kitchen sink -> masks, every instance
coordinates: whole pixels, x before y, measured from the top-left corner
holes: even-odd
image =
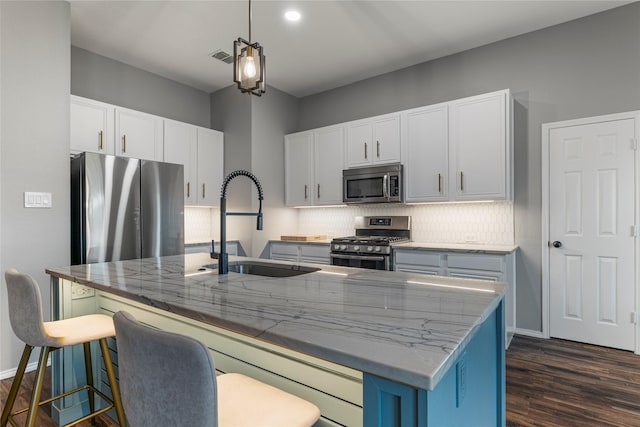
[[[229,263],[228,268],[229,272],[233,272],[241,274],[245,274],[269,277],[290,277],[315,272],[320,270],[320,268],[311,267],[296,265],[279,264],[273,263],[254,261],[237,261]],[[217,264],[209,264],[202,267],[202,269],[217,269]]]

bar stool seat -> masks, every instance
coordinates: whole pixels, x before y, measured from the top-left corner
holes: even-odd
[[[180,426],[225,427],[310,427],[320,418],[320,410],[316,405],[301,398],[241,374],[231,373],[217,376],[209,350],[202,342],[187,336],[159,330],[138,322],[131,314],[121,311],[114,315],[118,353],[118,362],[123,403],[128,423],[132,427]]]
[[[14,415],[27,412],[26,426],[31,427],[35,426],[37,410],[39,406],[87,389],[90,413],[66,425],[72,426],[114,408],[120,425],[125,426],[124,413],[106,338],[115,336],[115,330],[112,318],[106,315],[94,314],[56,321],[43,322],[41,298],[39,287],[33,278],[14,269],[10,269],[5,274],[5,281],[7,286],[10,323],[16,336],[26,344],[12,383],[10,391],[1,416],[0,426],[5,427],[8,422],[15,426]],[[40,401],[49,352],[77,344],[83,344],[86,380],[87,384],[53,397],[44,401]],[[14,403],[32,351],[34,347],[41,347],[40,354],[29,407],[12,413]],[[97,340],[99,342],[113,398],[109,398],[94,387],[90,343]],[[105,407],[95,411],[95,394],[108,403]]]

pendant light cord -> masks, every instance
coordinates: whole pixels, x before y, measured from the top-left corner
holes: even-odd
[[[249,0],[249,43],[251,43],[252,37],[251,31],[252,17],[252,13],[251,0]]]

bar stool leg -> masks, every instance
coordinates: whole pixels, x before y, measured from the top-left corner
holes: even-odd
[[[1,416],[0,426],[4,427],[6,426],[10,415],[22,381],[30,355],[34,347],[27,345],[25,345],[16,373],[14,377],[10,391]]]
[[[34,382],[32,395],[28,411],[26,424],[25,425],[29,427],[34,427],[36,422],[38,406],[39,406],[40,398],[43,386],[44,380],[48,357],[52,347],[44,346],[41,349],[36,376]]]
[[[85,368],[86,378],[86,384],[92,386],[94,385],[93,379],[92,362],[90,342],[83,343],[84,355]],[[87,390],[89,403],[90,413],[93,413],[95,410],[95,393],[90,389]],[[95,417],[91,417],[91,425],[95,427]]]
[[[106,337],[99,340],[100,346],[112,394],[112,400],[113,400],[119,425],[123,427],[127,426],[125,416],[118,384],[115,377],[115,373],[110,355]]]

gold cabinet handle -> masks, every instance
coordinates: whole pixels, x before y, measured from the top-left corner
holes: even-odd
[[[190,197],[190,182],[187,182],[187,197]]]
[[[319,199],[320,197],[320,184],[317,184],[317,195]]]
[[[463,173],[461,170],[460,175],[460,191],[464,191],[463,180]]]
[[[438,173],[438,192],[441,193],[442,193],[441,179],[441,175],[442,174]]]
[[[102,150],[103,148],[103,132],[101,129],[99,132],[99,150]]]
[[[206,196],[206,189],[205,185],[207,185],[203,183],[202,186],[202,198],[204,199]]]
[[[126,135],[125,133],[122,137],[123,149],[123,153],[126,153]]]
[[[377,158],[380,158],[380,142],[378,141],[376,141],[377,145]]]
[[[365,161],[368,157],[367,156],[367,144],[365,141],[364,146],[364,155]]]

